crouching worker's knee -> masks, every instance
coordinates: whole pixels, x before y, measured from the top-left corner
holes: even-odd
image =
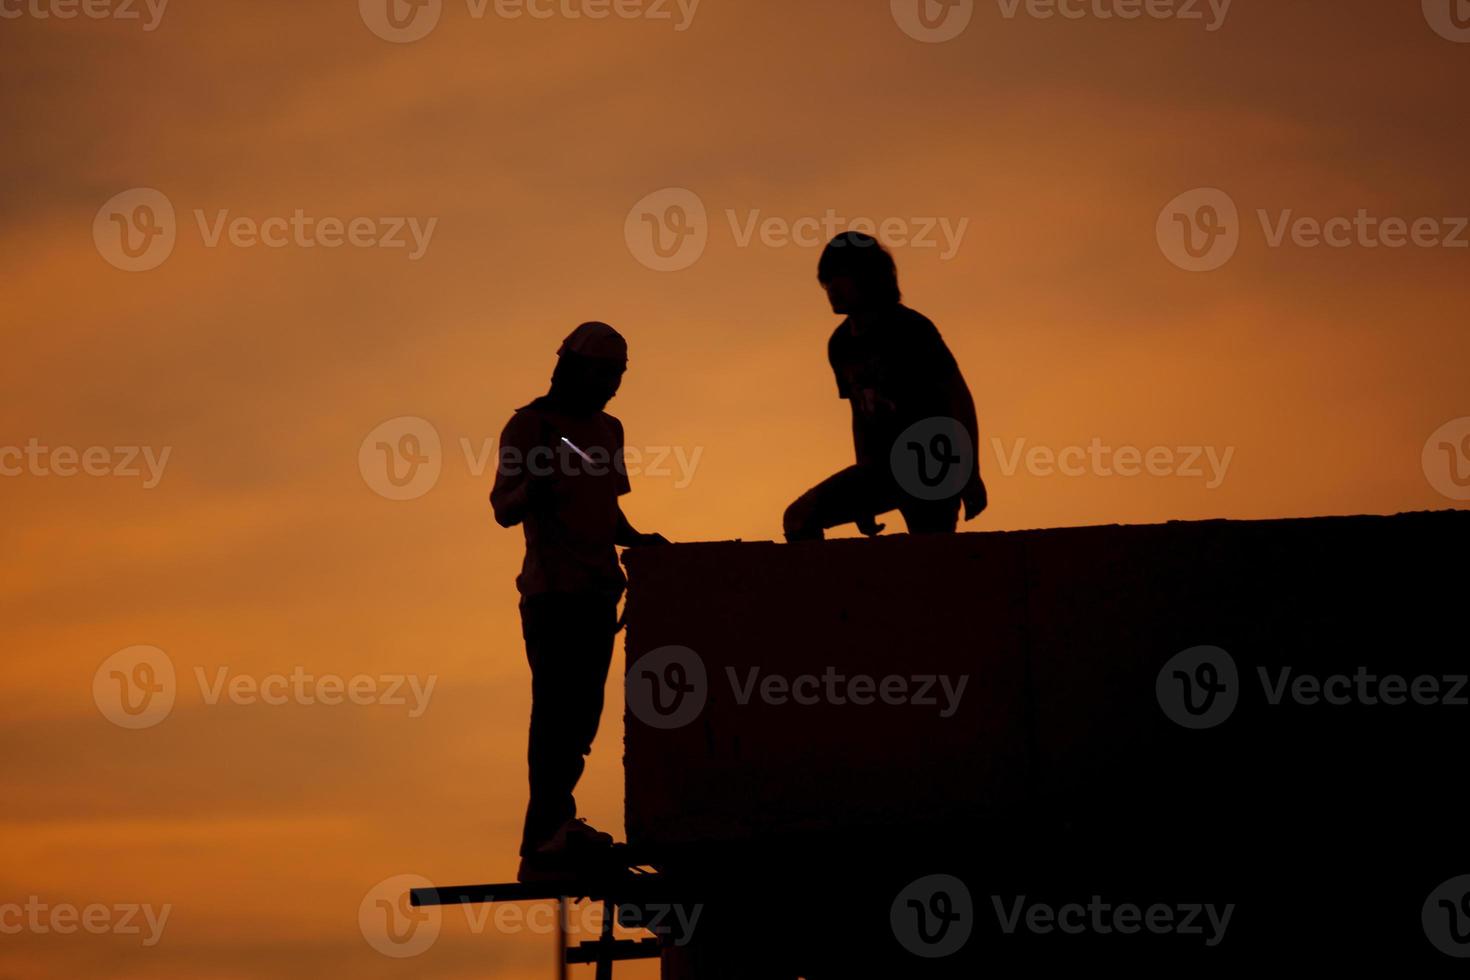
[[[786,509],[783,519],[783,531],[788,542],[811,540],[822,540],[824,536],[822,527],[816,520],[816,503],[813,495],[809,493],[799,498]]]

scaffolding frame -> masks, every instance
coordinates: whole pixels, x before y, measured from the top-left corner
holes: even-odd
[[[464,885],[412,889],[408,896],[413,907],[553,901],[557,902],[556,977],[565,980],[568,965],[596,965],[595,980],[612,980],[615,962],[660,958],[663,942],[655,935],[639,939],[617,939],[613,929],[618,922],[628,926],[618,911],[623,908],[638,908],[668,899],[667,882],[662,874],[632,860],[625,846],[617,845],[609,855],[585,870],[554,881]],[[599,937],[568,946],[567,903],[585,900],[604,905]]]

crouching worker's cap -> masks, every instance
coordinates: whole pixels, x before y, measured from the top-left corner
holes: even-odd
[[[627,363],[628,351],[626,340],[613,328],[604,322],[594,322],[581,323],[564,341],[558,351],[558,355],[573,354],[583,357]]]

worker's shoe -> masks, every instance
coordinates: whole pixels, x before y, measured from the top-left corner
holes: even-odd
[[[562,855],[576,855],[591,850],[601,850],[611,847],[614,842],[612,835],[596,830],[582,818],[572,818],[562,824],[551,838],[535,849],[536,856],[551,857]]]
[[[567,881],[600,868],[612,852],[613,839],[611,835],[597,830],[581,819],[570,819],[563,824],[551,838],[522,857],[517,876],[518,882],[527,883]]]

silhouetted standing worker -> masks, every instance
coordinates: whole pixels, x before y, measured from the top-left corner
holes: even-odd
[[[622,513],[618,497],[631,491],[623,459],[624,439],[620,420],[602,411],[620,387],[627,363],[627,343],[611,326],[596,322],[581,324],[561,346],[549,393],[518,410],[502,432],[498,471],[490,498],[497,522],[503,527],[524,526],[527,553],[517,582],[524,639],[532,675],[532,708],[528,752],[530,796],[523,832],[519,878],[523,881],[566,876],[574,867],[578,853],[612,844],[612,838],[577,818],[573,792],[598,729],[617,625],[617,604],[626,584],[615,547],[665,543],[661,535],[637,533]]]
[[[881,532],[876,516],[898,509],[911,533],[947,533],[955,531],[961,506],[968,521],[987,507],[986,490],[979,471],[978,430],[974,402],[957,363],[932,322],[902,304],[896,266],[890,253],[872,236],[849,231],[832,239],[819,260],[818,280],[827,292],[833,312],[847,316],[832,335],[827,349],[840,397],[850,402],[856,462],[801,496],[784,514],[784,530],[788,541],[821,539],[828,528],[854,522],[865,535]]]

